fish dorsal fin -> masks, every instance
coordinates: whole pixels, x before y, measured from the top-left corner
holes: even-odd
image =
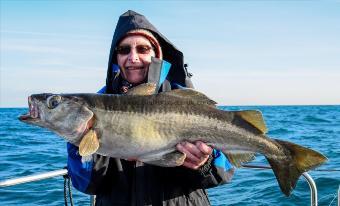
[[[177,89],[162,93],[163,94],[181,98],[184,98],[195,102],[196,103],[208,105],[214,105],[218,104],[216,102],[212,100],[204,94],[197,91],[189,88],[184,88],[186,89]]]
[[[261,112],[256,110],[247,110],[243,111],[236,112],[237,116],[238,115],[243,119],[245,120],[259,130],[264,134],[267,133],[267,128],[266,126]]]
[[[85,134],[81,141],[79,145],[79,154],[82,156],[88,156],[93,154],[98,150],[99,146],[99,141],[97,135],[95,131],[91,129]]]
[[[128,90],[126,94],[127,95],[143,95],[141,96],[151,95],[156,93],[156,84],[154,83],[145,83],[140,85],[139,85]]]

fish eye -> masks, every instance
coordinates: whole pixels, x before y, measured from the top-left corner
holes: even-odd
[[[61,100],[61,96],[55,95],[48,97],[47,100],[47,105],[49,109],[53,109],[57,107],[59,104]]]

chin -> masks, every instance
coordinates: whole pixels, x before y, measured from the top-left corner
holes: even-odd
[[[131,79],[133,78],[128,78],[127,80],[129,83],[136,84],[142,83],[145,79],[145,77],[140,77],[142,78],[135,78]]]
[[[139,72],[134,71],[136,72],[127,72],[127,74],[123,76],[127,76],[126,77],[125,79],[129,82],[133,84],[137,84],[143,82],[147,77],[147,71],[142,71],[144,72],[138,71]]]

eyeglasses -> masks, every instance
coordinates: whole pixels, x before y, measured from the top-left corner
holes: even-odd
[[[123,46],[119,46],[115,48],[116,52],[118,53],[116,54],[124,55],[128,55],[131,51],[131,46],[129,45],[125,45]],[[151,50],[152,49],[154,49],[150,46],[146,45],[138,45],[135,47],[138,54],[149,54]]]

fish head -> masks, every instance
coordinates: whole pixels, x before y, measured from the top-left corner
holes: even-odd
[[[54,94],[46,93],[41,94],[35,94],[28,97],[29,112],[20,116],[19,120],[26,123],[36,125],[41,127],[46,128],[56,133],[61,136],[68,141],[74,144],[78,145],[81,139],[93,124],[94,113],[90,110],[85,101],[82,100],[82,98],[72,95]]]

